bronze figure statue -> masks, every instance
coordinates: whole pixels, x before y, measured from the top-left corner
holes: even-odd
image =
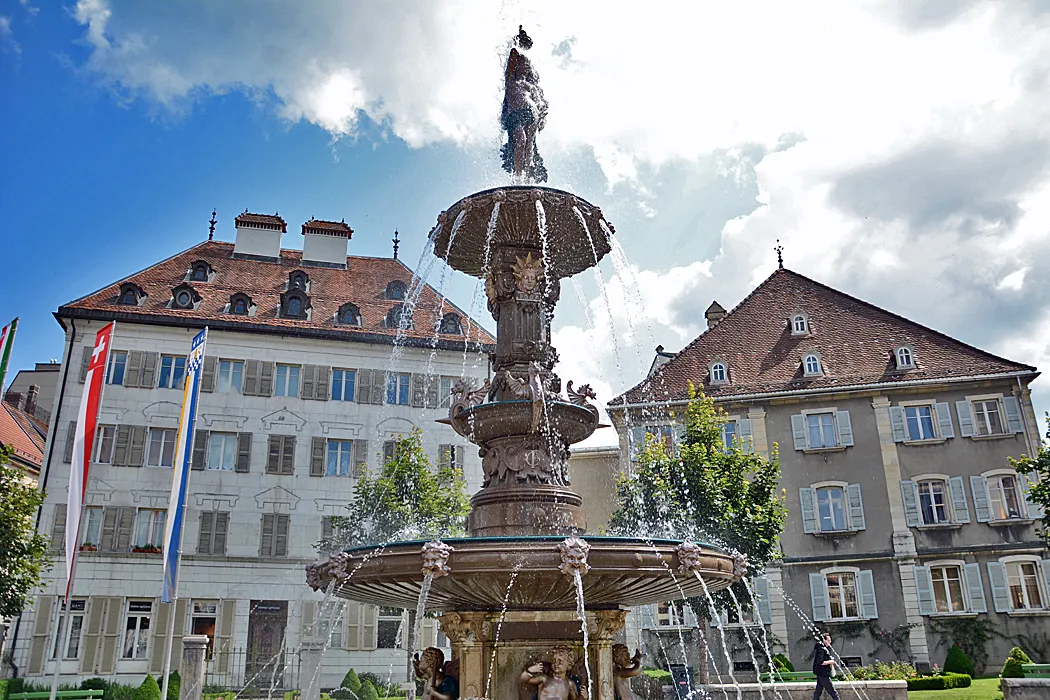
[[[520,676],[520,684],[527,687],[536,686],[538,691],[536,696],[537,700],[581,700],[576,684],[567,674],[575,662],[575,654],[568,646],[560,645],[551,649],[549,665],[543,662],[537,662],[527,667]]]
[[[413,659],[413,667],[417,677],[424,679],[424,688],[420,700],[459,700],[458,664],[455,660],[445,663],[442,650],[435,647],[429,647],[423,651],[422,658],[417,653]]]
[[[634,656],[630,656],[629,648],[623,644],[614,644],[612,648],[614,683],[615,696],[616,700],[639,700],[630,685],[630,679],[642,674],[641,651],[636,649]]]
[[[507,61],[505,73],[505,92],[501,115],[501,125],[508,135],[507,143],[500,149],[504,170],[521,179],[531,182],[545,182],[548,176],[536,144],[536,133],[544,128],[548,108],[548,104],[539,85],[539,76],[531,62],[523,52],[532,47],[533,42],[521,26]]]

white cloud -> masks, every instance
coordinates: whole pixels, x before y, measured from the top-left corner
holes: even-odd
[[[11,25],[11,16],[0,15],[0,45],[4,53],[9,53],[17,55],[21,54],[21,45],[15,40]]]

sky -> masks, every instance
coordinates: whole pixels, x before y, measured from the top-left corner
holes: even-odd
[[[61,305],[202,241],[215,208],[218,240],[233,240],[233,218],[239,211],[278,212],[290,223],[284,247],[301,247],[298,224],[310,218],[345,219],[354,230],[351,254],[390,256],[392,231],[401,232],[401,258],[415,268],[438,213],[471,191],[508,183],[498,164],[502,62],[520,23],[536,39],[531,54],[551,109],[538,141],[554,186],[571,190],[603,208],[623,252],[564,285],[554,335],[562,378],[592,384],[603,403],[643,378],[658,344],[677,351],[705,328],[703,312],[714,299],[729,309],[775,269],[778,240],[788,268],[1012,360],[1050,367],[1050,21],[1050,0],[920,0],[698,3],[526,2],[467,0],[379,3],[332,0],[171,0],[160,4],[126,0],[0,0],[0,195],[6,275],[0,277],[0,316],[21,318],[11,370],[61,356],[63,334],[51,314]],[[464,309],[476,295],[474,279],[438,273],[430,278]],[[1050,381],[1033,384],[1037,414],[1050,409]]]

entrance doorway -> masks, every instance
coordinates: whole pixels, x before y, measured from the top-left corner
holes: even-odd
[[[250,610],[247,643],[247,655],[245,671],[245,684],[257,688],[285,688],[285,672],[284,642],[288,613],[288,601],[258,601],[252,600]]]

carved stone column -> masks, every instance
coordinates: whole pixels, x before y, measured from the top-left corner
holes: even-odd
[[[205,656],[209,638],[205,635],[191,635],[183,637],[183,654],[180,662],[179,671],[181,680],[179,700],[200,700],[202,696],[205,666]]]
[[[588,614],[588,630],[590,639],[592,672],[594,676],[592,686],[595,700],[615,700],[615,680],[612,656],[612,648],[617,634],[626,624],[627,610],[602,610]]]
[[[460,661],[460,698],[474,697],[479,698],[484,696],[486,685],[485,648],[482,630],[486,613],[461,613],[449,612],[439,617],[440,629],[450,641],[453,657]]]

